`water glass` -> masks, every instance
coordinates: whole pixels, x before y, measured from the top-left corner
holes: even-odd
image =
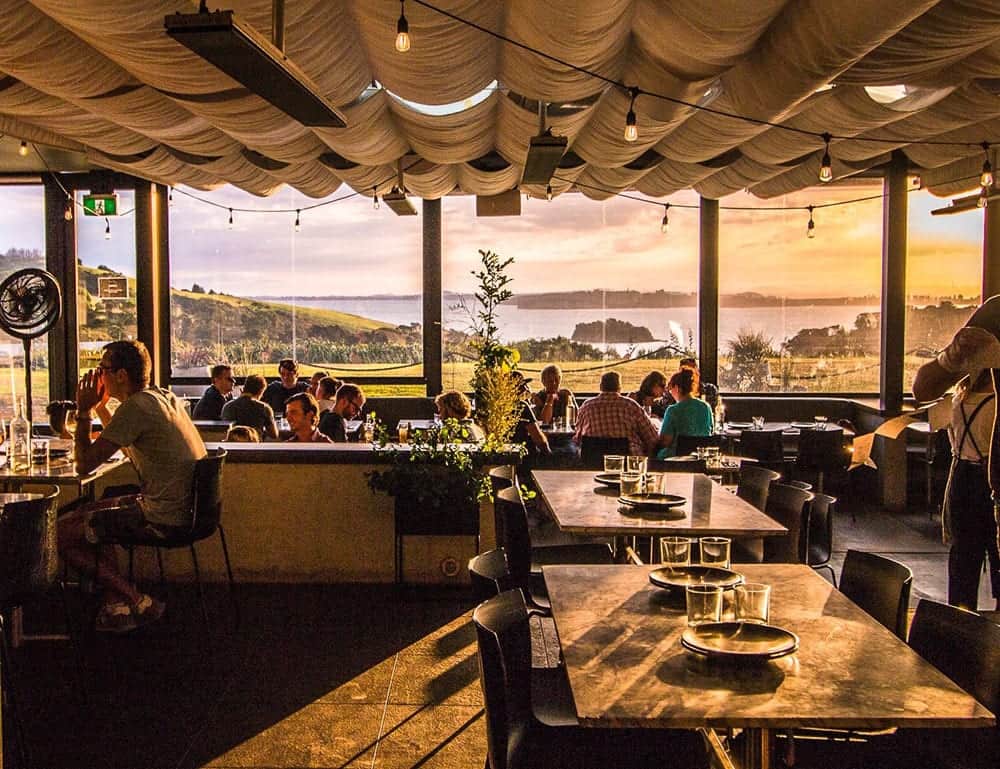
[[[604,455],[604,471],[607,473],[621,473],[623,469],[624,457],[621,455]]]
[[[645,474],[647,469],[647,457],[631,455],[627,457],[626,469],[630,472],[638,473],[641,475]]]
[[[670,566],[685,566],[690,564],[691,560],[691,549],[692,539],[687,537],[675,536],[667,536],[660,539],[661,562],[665,565]]]
[[[696,625],[720,621],[723,601],[723,592],[721,586],[715,585],[696,584],[687,586],[686,593],[687,625]]]
[[[752,416],[752,428],[755,430],[762,430],[764,426],[765,422],[765,417],[761,416]]]
[[[409,435],[409,422],[401,421],[398,426],[398,441],[401,445],[407,443]]]
[[[702,565],[729,568],[730,564],[731,538],[723,537],[703,537],[699,539],[700,553],[700,561]]]
[[[50,443],[48,439],[32,439],[31,443],[32,459],[32,464],[37,465],[47,465],[49,461],[49,449]]]
[[[740,621],[763,624],[767,623],[769,619],[769,609],[771,586],[766,584],[758,583],[747,583],[735,586],[735,618]]]
[[[65,431],[72,437],[75,437],[77,425],[77,413],[75,408],[67,411],[65,418],[64,427]]]
[[[626,472],[621,472],[620,479],[620,491],[621,495],[631,495],[641,493],[643,475],[636,472]]]

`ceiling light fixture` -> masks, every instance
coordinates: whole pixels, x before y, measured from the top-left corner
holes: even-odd
[[[989,192],[986,186],[982,187],[976,203],[978,208],[984,208],[988,207],[989,197]]]
[[[228,210],[229,214],[228,223],[228,229],[233,230],[234,228],[233,211],[230,207]]]
[[[829,148],[832,136],[829,132],[822,135],[825,144],[825,148],[821,163],[821,168],[819,174],[819,180],[823,183],[828,183],[833,180],[832,163]]]
[[[811,239],[815,238],[815,223],[813,217],[813,212],[814,208],[811,204],[807,209],[809,213],[809,218],[807,226],[807,238]]]
[[[393,186],[390,192],[383,195],[382,200],[393,212],[400,216],[408,216],[417,215],[416,209],[406,196],[402,164],[401,160],[397,160],[397,184]]]
[[[551,129],[546,127],[547,106],[545,102],[539,101],[539,135],[531,137],[521,179],[521,184],[547,184],[555,172],[568,146],[568,139],[564,136],[555,136],[551,133]]]
[[[300,215],[300,210],[296,210],[296,217],[294,225],[294,231],[298,234],[301,230]]]
[[[994,183],[994,177],[989,155],[990,151],[990,143],[984,141],[981,146],[982,146],[986,156],[982,168],[980,179],[980,185],[983,187],[991,187]]]
[[[28,145],[26,141],[22,140],[18,149],[18,153],[20,156],[25,157],[28,155],[29,151]]]
[[[553,191],[550,183],[546,188],[546,200],[550,202],[553,198]]]
[[[666,203],[664,207],[664,214],[661,222],[660,229],[662,234],[667,234],[669,229],[669,212],[670,204]]]
[[[404,53],[410,50],[411,44],[408,22],[405,16],[405,0],[400,0],[401,6],[401,13],[397,23],[395,43],[395,48],[397,52]]]
[[[305,126],[330,127],[346,127],[346,120],[322,95],[318,86],[284,55],[281,45],[270,42],[230,10],[208,12],[204,1],[198,13],[166,15],[164,25],[168,35],[274,106]],[[275,25],[275,41],[283,42],[284,30]]]
[[[110,222],[108,218],[106,218],[106,226],[104,236],[104,240],[111,240],[111,233]]]
[[[374,210],[380,210],[380,202],[379,197],[377,191],[377,187],[373,187],[373,206]]]
[[[994,188],[989,188],[993,191],[989,191],[984,201],[983,196],[983,190],[975,194],[953,199],[947,206],[931,210],[931,214],[935,216],[950,215],[981,209],[990,203],[1000,199],[1000,193]]]
[[[638,138],[638,133],[636,117],[634,107],[636,99],[639,94],[639,89],[635,87],[629,89],[630,95],[630,105],[626,116],[626,120],[624,132],[624,139],[628,142],[635,142]]]
[[[66,205],[64,212],[64,220],[68,222],[72,221],[74,217],[73,210],[73,203],[72,199],[68,199]]]

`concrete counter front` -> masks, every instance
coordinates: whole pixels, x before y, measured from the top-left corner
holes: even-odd
[[[237,581],[260,582],[392,582],[394,578],[394,502],[391,497],[368,489],[366,473],[386,464],[367,444],[281,444],[207,443],[208,448],[225,448],[228,454],[223,474],[223,522]],[[409,536],[403,540],[405,582],[460,583],[467,580],[466,563],[476,551],[475,537]],[[208,579],[222,582],[226,575],[217,536],[198,545],[199,562]],[[189,577],[191,569],[189,553],[183,550],[168,553],[167,571],[179,580]],[[492,506],[485,502],[480,509],[481,550],[492,548],[494,540]],[[143,571],[152,574],[153,557],[143,552]],[[447,575],[457,563],[458,574]]]

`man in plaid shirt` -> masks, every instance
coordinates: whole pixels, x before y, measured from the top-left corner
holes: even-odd
[[[629,398],[622,396],[620,375],[616,372],[605,372],[600,379],[600,395],[585,402],[578,411],[574,440],[579,444],[584,436],[614,438],[629,438],[629,453],[633,455],[650,456],[658,443],[658,434],[649,418],[641,406]]]

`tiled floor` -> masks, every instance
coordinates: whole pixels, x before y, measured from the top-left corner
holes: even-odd
[[[213,647],[205,642],[191,593],[171,594],[171,621],[129,637],[96,637],[85,650],[88,702],[82,703],[73,684],[73,658],[66,643],[34,641],[16,652],[19,691],[34,767],[45,769],[147,769],[325,767],[481,769],[485,753],[485,730],[475,654],[475,637],[467,618],[472,603],[464,593],[418,590],[400,594],[382,586],[240,586],[244,615],[239,632],[226,625],[225,592],[211,595],[218,631]],[[904,515],[859,511],[855,522],[846,512],[837,516],[835,534],[838,568],[847,547],[886,553],[909,564],[915,571],[914,597],[945,598],[946,554],[935,525],[924,513]],[[10,718],[4,721],[7,766],[15,766]],[[985,584],[980,605],[992,607]]]

